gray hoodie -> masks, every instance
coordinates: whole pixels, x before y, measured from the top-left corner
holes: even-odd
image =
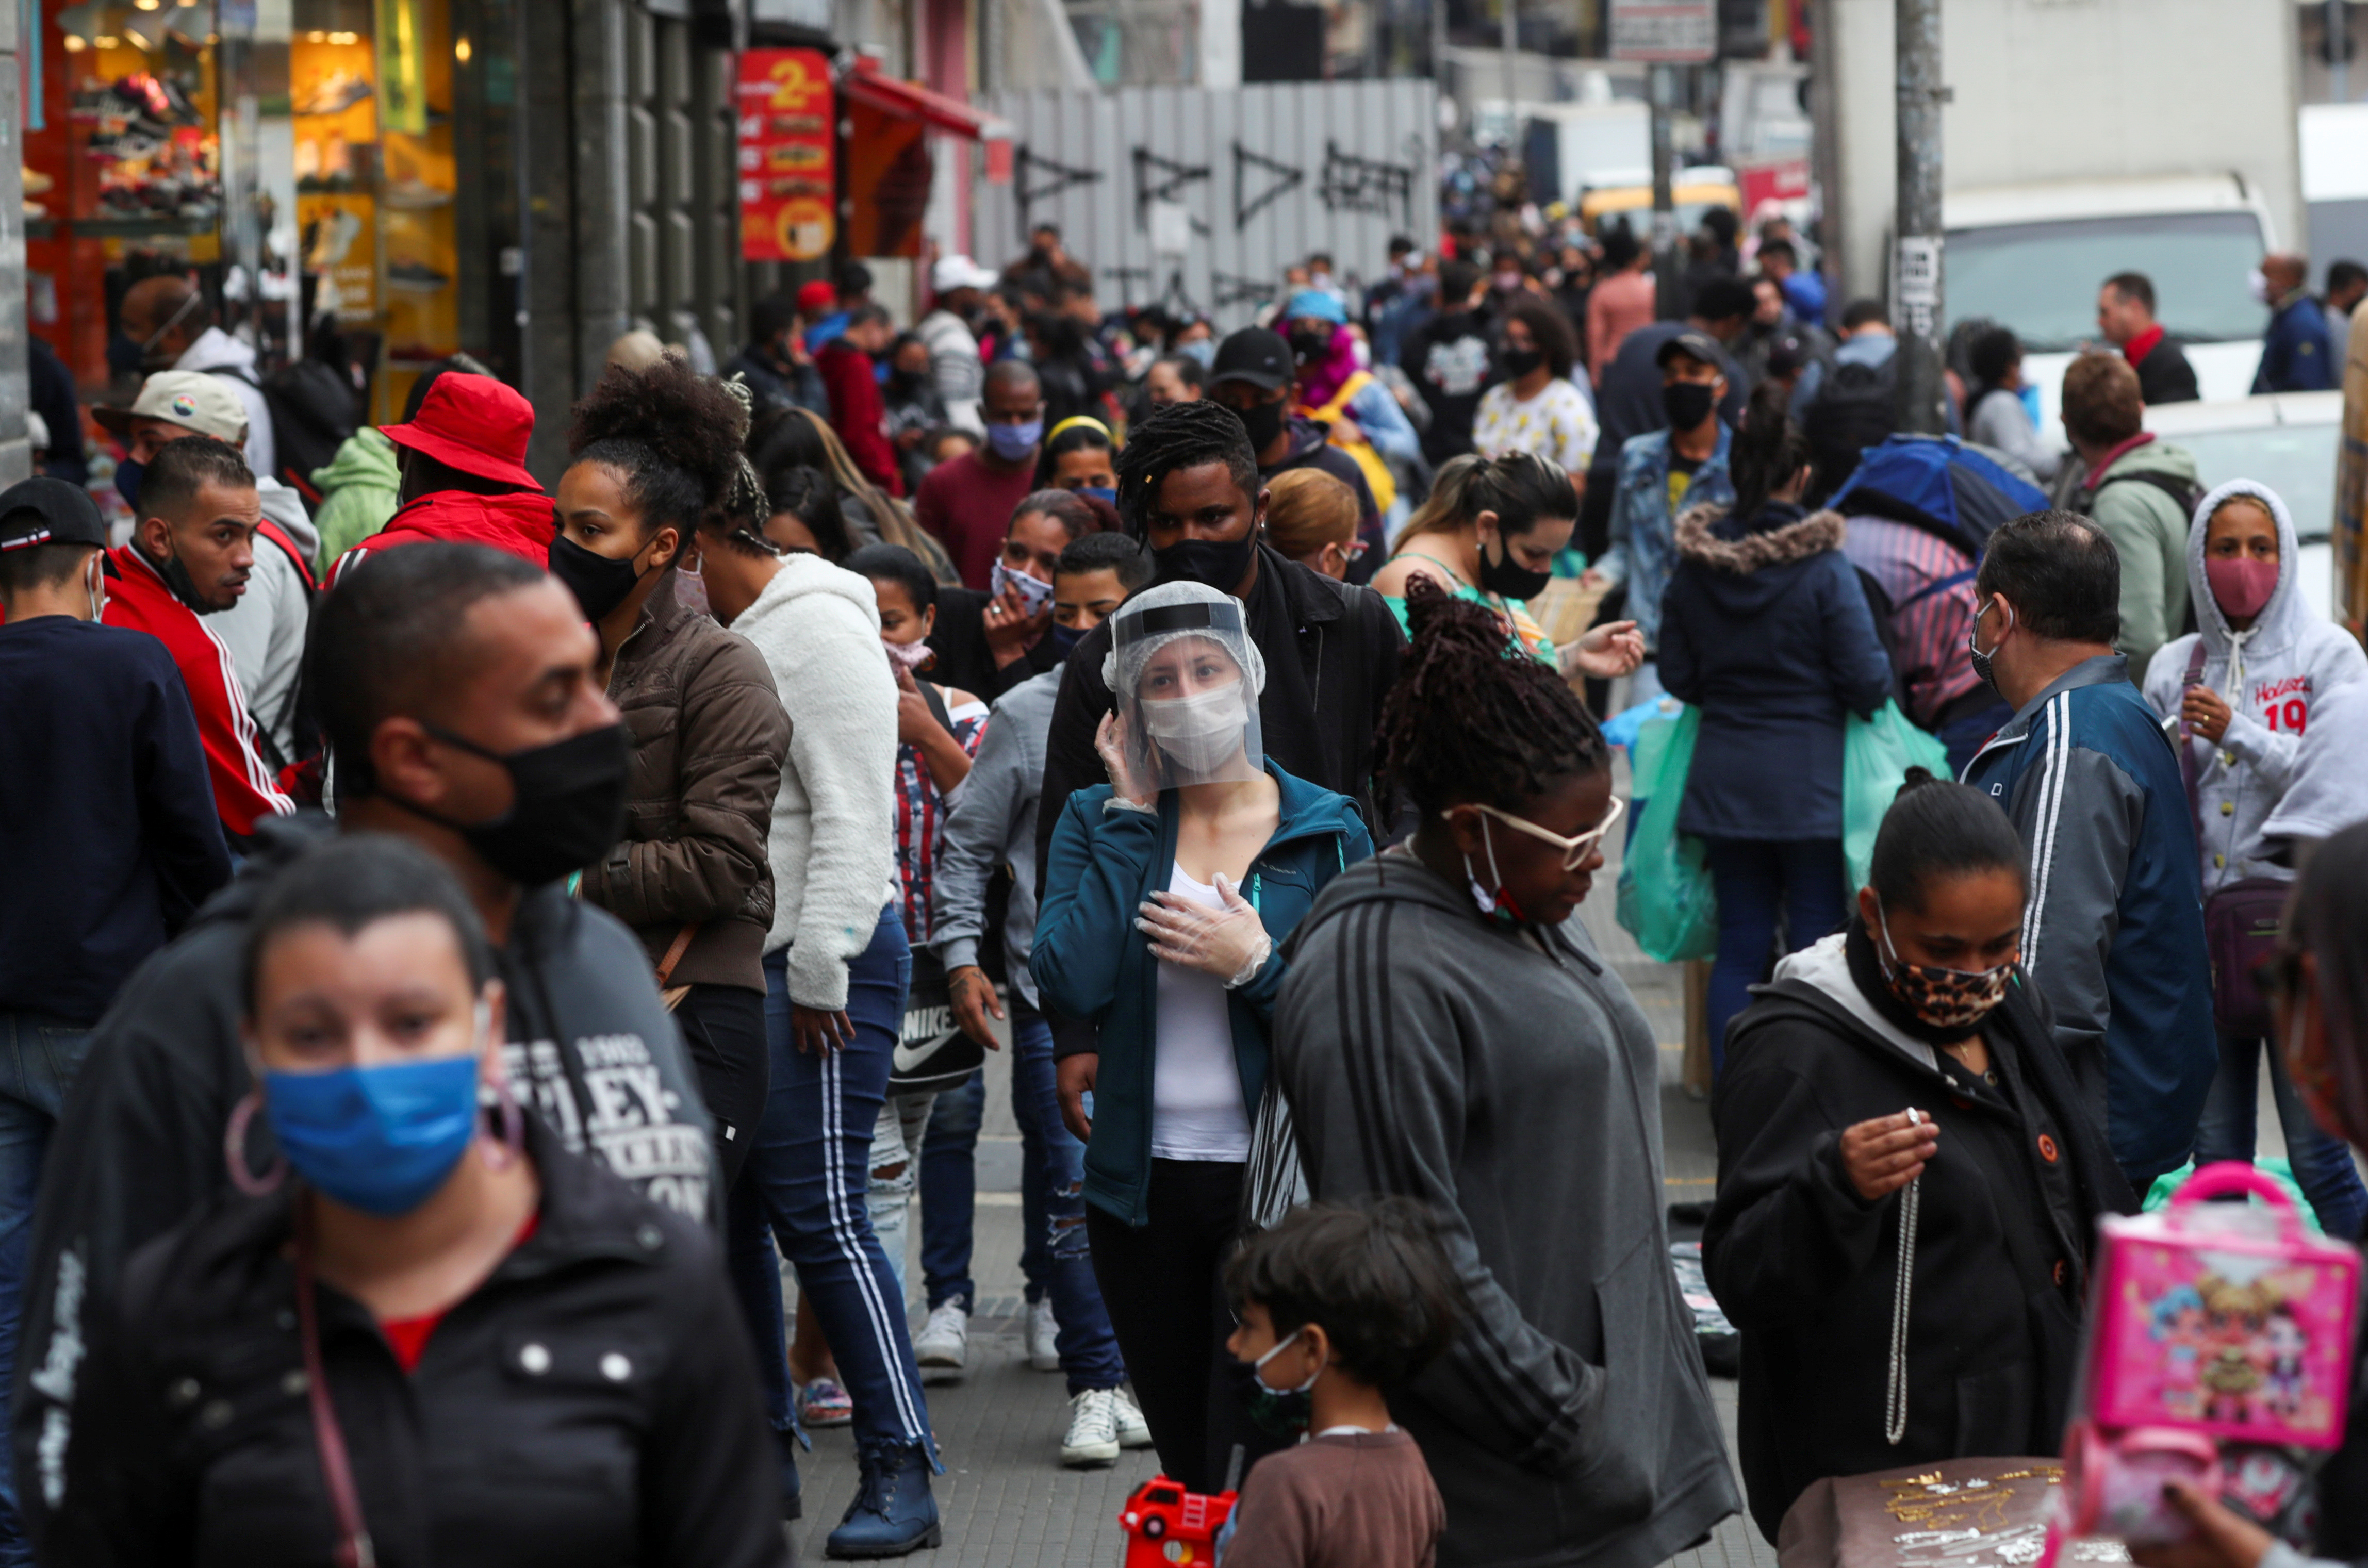
[[[2309,727],[2302,738],[2284,792],[2261,827],[2260,839],[2246,848],[2250,860],[2273,854],[2292,859],[2293,840],[2320,840],[2368,818],[2368,771],[2360,759],[2368,753],[2368,681],[2356,681],[2323,693],[2311,705]]]
[[[1404,1194],[1433,1207],[1474,1312],[1449,1352],[1389,1396],[1394,1418],[1416,1437],[1448,1508],[1440,1566],[1651,1568],[1700,1539],[1739,1504],[1691,1323],[1673,1277],[1664,1215],[1658,1059],[1650,1025],[1576,917],[1556,927],[1505,926],[1479,914],[1469,893],[1395,851],[1354,865],[1333,881],[1286,944],[1292,967],[1274,1019],[1274,1070],[1292,1112],[1309,1188],[1318,1201]]]
[[[2298,585],[2299,541],[2283,499],[2259,483],[2237,479],[2210,491],[2197,508],[2188,540],[2187,573],[2198,631],[2168,642],[2154,654],[2143,686],[2148,703],[2168,721],[2175,744],[2187,670],[2199,640],[2205,652],[2201,681],[2227,700],[2233,714],[2218,748],[2199,737],[2183,742],[2196,773],[2201,868],[2205,896],[2245,876],[2291,877],[2289,869],[2261,858],[2260,832],[2289,790],[2305,736],[2320,722],[2317,706],[2334,689],[2368,677],[2368,657],[2351,635],[2304,601]],[[2208,517],[2236,494],[2254,497],[2270,509],[2279,535],[2279,575],[2271,598],[2247,631],[2233,632],[2208,584],[2204,551]]]
[[[987,913],[987,888],[996,866],[1009,865],[1013,881],[1003,924],[1005,962],[1010,983],[1032,1007],[1038,1006],[1037,988],[1027,961],[1032,949],[1037,908],[1035,841],[1047,739],[1064,666],[1044,672],[1008,690],[997,701],[968,776],[948,806],[933,879],[933,945],[946,971],[976,964]]]
[[[254,564],[246,590],[233,608],[209,617],[206,624],[230,651],[248,711],[271,748],[266,756],[276,767],[293,759],[295,699],[308,632],[312,592],[298,566],[278,544],[259,537],[255,541]],[[258,476],[257,485],[264,518],[279,526],[308,563],[318,554],[319,537],[297,491],[266,476]]]

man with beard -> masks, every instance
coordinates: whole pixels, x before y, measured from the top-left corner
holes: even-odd
[[[200,618],[232,609],[247,591],[262,514],[255,475],[234,446],[200,435],[169,442],[157,449],[143,470],[139,519],[130,541],[108,553],[105,623],[147,632],[164,643],[178,666],[198,721],[219,815],[235,848],[252,836],[259,819],[293,813],[295,803],[279,787],[262,752],[229,647]]]

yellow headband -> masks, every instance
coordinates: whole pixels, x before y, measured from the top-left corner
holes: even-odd
[[[1089,427],[1099,433],[1115,447],[1115,440],[1107,426],[1098,419],[1083,415],[1076,415],[1065,419],[1055,425],[1047,434],[1045,438],[1048,443],[1067,430],[1076,427]]]

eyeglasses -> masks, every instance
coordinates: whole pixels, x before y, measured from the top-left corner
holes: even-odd
[[[1520,832],[1557,846],[1565,852],[1561,869],[1575,871],[1617,822],[1625,810],[1625,801],[1614,796],[1603,821],[1593,829],[1570,838],[1554,834],[1534,823],[1485,804],[1469,802],[1470,808],[1503,823]],[[1454,807],[1440,812],[1442,819],[1450,816]]]

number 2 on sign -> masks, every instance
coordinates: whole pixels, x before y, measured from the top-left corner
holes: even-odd
[[[2273,732],[2284,732],[2298,735],[2305,733],[2306,726],[2307,706],[2304,699],[2295,697],[2287,699],[2282,704],[2274,702],[2265,705],[2264,715],[2267,727]]]

